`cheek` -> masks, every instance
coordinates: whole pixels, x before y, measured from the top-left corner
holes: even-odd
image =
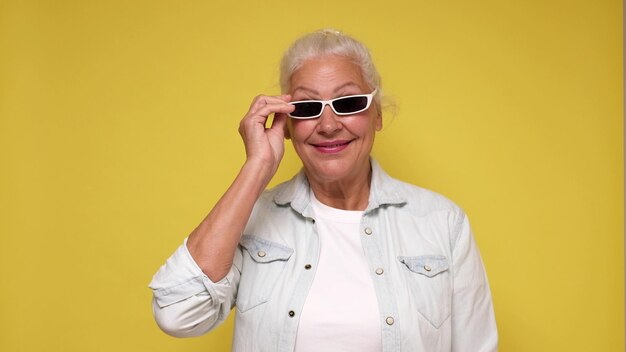
[[[291,120],[288,124],[287,129],[288,127],[290,137],[294,143],[302,142],[306,140],[313,132],[315,125],[314,120]]]
[[[369,139],[373,139],[376,132],[380,130],[379,126],[380,126],[379,122],[380,121],[374,118],[370,118],[369,120],[363,119],[359,125],[354,127],[356,128],[355,133],[358,129],[357,133],[364,137]]]

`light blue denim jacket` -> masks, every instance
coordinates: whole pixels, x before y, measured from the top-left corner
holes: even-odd
[[[390,178],[373,159],[369,204],[363,215],[360,227],[362,244],[376,292],[382,332],[383,352],[409,351],[496,351],[498,339],[491,296],[485,271],[466,216],[454,203],[436,193]],[[197,336],[211,330],[225,320],[233,306],[237,307],[232,351],[275,351],[293,352],[300,314],[313,280],[319,256],[319,243],[310,198],[310,188],[304,173],[300,172],[293,179],[265,192],[256,203],[235,255],[233,266],[225,278],[215,283],[202,273],[183,244],[156,273],[150,285],[154,294],[153,307],[156,321],[163,330],[176,337]]]

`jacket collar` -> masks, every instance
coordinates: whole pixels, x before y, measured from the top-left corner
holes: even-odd
[[[396,181],[387,174],[373,158],[369,158],[372,170],[372,176],[370,188],[369,203],[365,211],[366,213],[379,207],[385,205],[398,205],[406,203],[406,199],[399,190],[396,185]],[[296,211],[306,217],[313,217],[313,211],[311,207],[311,189],[303,169],[293,177],[293,178],[278,188],[274,196],[274,202],[278,205],[289,205]]]

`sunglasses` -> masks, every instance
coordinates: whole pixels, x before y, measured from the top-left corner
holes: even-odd
[[[290,102],[289,104],[294,105],[295,107],[294,111],[288,114],[291,117],[297,119],[311,119],[319,117],[322,113],[325,106],[329,105],[335,114],[339,116],[355,114],[367,110],[371,104],[374,95],[378,93],[376,88],[372,93],[368,94],[353,95],[341,97],[329,100],[306,100]]]

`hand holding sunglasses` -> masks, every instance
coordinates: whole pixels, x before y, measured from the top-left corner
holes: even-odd
[[[295,107],[294,111],[288,114],[291,118],[300,119],[313,119],[319,117],[322,113],[325,106],[328,104],[336,115],[341,116],[355,114],[367,110],[371,104],[373,98],[378,91],[376,88],[372,93],[368,94],[353,95],[341,97],[329,100],[305,100],[290,102],[289,104],[294,105]]]

